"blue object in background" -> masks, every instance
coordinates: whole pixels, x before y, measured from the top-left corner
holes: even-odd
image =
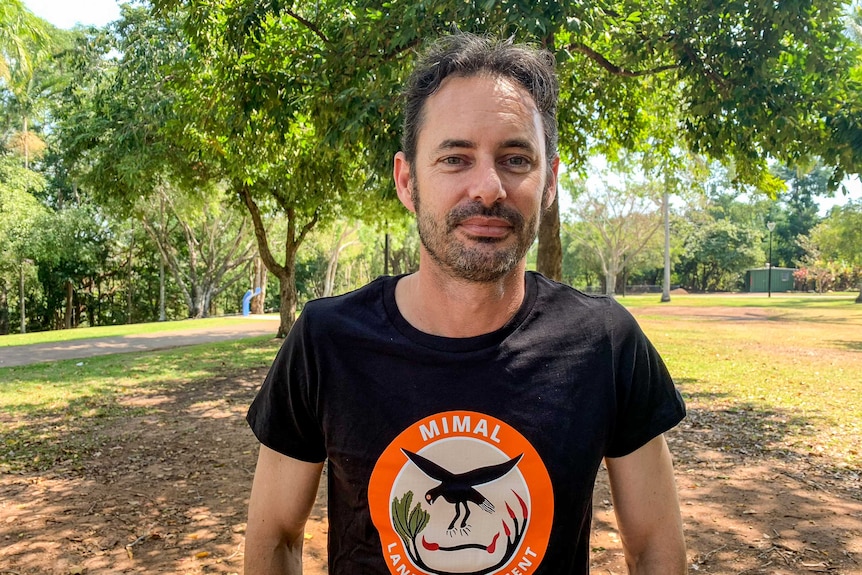
[[[242,300],[242,315],[246,316],[250,315],[250,300],[261,293],[261,288],[256,288],[254,293],[250,290],[247,291]]]

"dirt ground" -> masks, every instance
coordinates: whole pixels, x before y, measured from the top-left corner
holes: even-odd
[[[246,507],[258,445],[244,422],[244,413],[263,377],[264,370],[248,370],[157,395],[124,398],[130,415],[87,436],[80,459],[58,462],[48,472],[0,475],[0,575],[69,575],[133,573],[197,574],[208,573],[241,574]],[[690,573],[732,575],[828,573],[846,575],[862,574],[862,487],[859,470],[831,466],[827,456],[801,456],[789,451],[770,451],[760,445],[771,424],[739,410],[715,411],[695,397],[688,400],[689,418],[667,436],[674,455],[687,539]],[[601,474],[595,494],[592,548],[593,574],[626,574],[605,475]],[[326,574],[326,498],[321,491],[305,533],[306,574]],[[63,433],[77,433],[73,424],[57,422]]]

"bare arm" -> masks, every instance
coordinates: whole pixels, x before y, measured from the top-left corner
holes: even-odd
[[[617,458],[606,458],[615,510],[629,572],[633,575],[679,575],[687,573],[687,563],[681,518],[670,453],[662,434],[629,455]]]
[[[288,457],[261,445],[250,498],[245,546],[244,571],[245,575],[300,575],[302,571],[302,545],[305,524],[315,500],[323,464],[305,462]]]

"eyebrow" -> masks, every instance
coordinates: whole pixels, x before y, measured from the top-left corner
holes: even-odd
[[[436,148],[439,150],[464,149],[474,149],[477,147],[476,143],[469,140],[455,139],[446,139]],[[531,152],[535,151],[533,144],[527,140],[516,138],[502,142],[501,148],[516,148]]]
[[[476,144],[473,142],[468,140],[450,139],[446,139],[436,148],[439,150],[447,150],[459,148],[473,149],[476,148]]]

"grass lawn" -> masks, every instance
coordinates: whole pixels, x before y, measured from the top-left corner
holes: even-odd
[[[696,409],[733,411],[739,414],[740,433],[756,433],[764,449],[790,450],[808,456],[831,458],[836,466],[860,469],[862,460],[862,305],[831,297],[773,296],[772,301],[764,297],[704,296],[672,296],[671,305],[638,301],[630,308],[662,355],[690,405]],[[628,306],[632,297],[622,301]]]
[[[831,457],[837,466],[861,468],[862,425],[862,305],[853,304],[852,297],[817,296],[673,296],[671,304],[659,304],[657,295],[621,297],[622,304],[629,306],[666,361],[692,410],[737,412],[742,432],[758,434],[765,449],[784,449],[807,455]],[[176,386],[192,386],[242,370],[267,368],[281,342],[266,336],[232,343],[221,343],[157,352],[96,357],[82,361],[76,360],[0,369],[0,469],[43,469],[59,459],[68,459],[87,446],[66,438],[62,431],[68,421],[102,427],[129,412],[123,398],[132,395],[156,395]]]
[[[230,377],[232,373],[262,368],[261,380],[282,342],[267,335],[235,341],[185,347],[164,351],[97,356],[83,360],[69,360],[0,369],[0,472],[11,470],[36,470],[48,468],[60,460],[78,459],[94,446],[86,444],[87,430],[110,427],[111,422],[143,408],[129,408],[124,399],[130,396],[158,395],[166,390],[183,386],[192,388],[218,377]],[[64,430],[73,424],[77,432],[67,435]]]
[[[162,322],[156,322],[122,325],[78,328],[65,330],[56,330],[19,334],[0,335],[0,347],[44,343],[48,343],[106,337],[130,335],[201,328],[213,328],[231,325],[239,321],[251,321],[241,316],[220,317]]]
[[[821,295],[814,293],[773,293],[771,297],[760,293],[746,293],[672,294],[669,304],[673,306],[692,307],[715,307],[760,308],[786,309],[813,308],[824,309],[852,309],[856,306],[862,309],[862,305],[854,303],[860,292],[835,292]],[[617,300],[628,308],[633,309],[659,304],[661,294],[638,294],[634,295],[619,296]]]

